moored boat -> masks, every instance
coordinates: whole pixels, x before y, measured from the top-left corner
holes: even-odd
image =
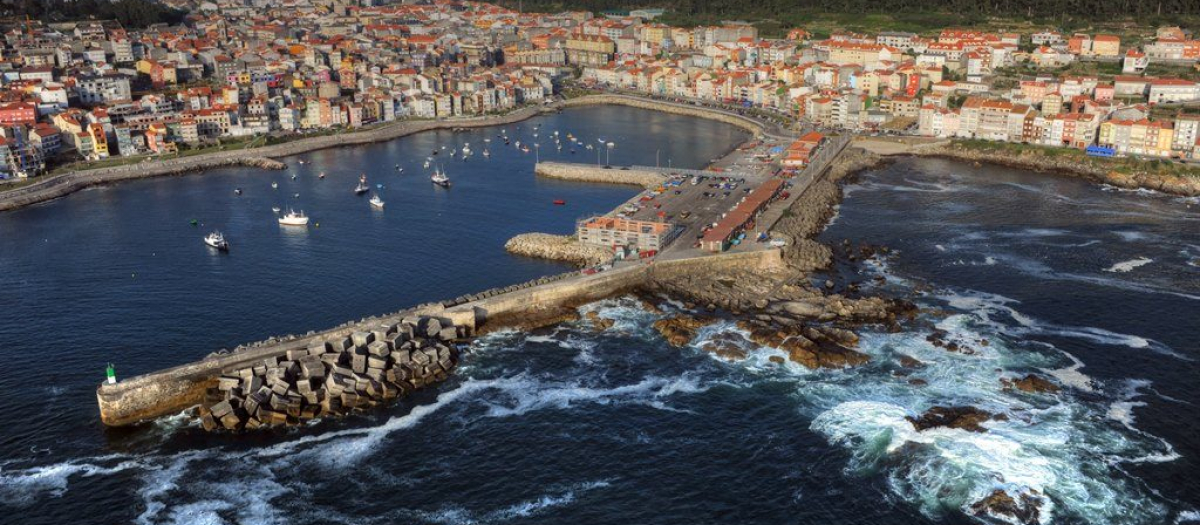
[[[288,213],[278,219],[279,225],[294,226],[306,226],[309,221],[309,217],[306,216],[303,211],[297,212],[290,209]]]
[[[383,200],[379,196],[378,194],[373,194],[370,200],[369,199],[369,204],[374,208],[379,209],[383,209],[385,204]]]
[[[444,188],[449,188],[451,184],[449,177],[439,168],[432,174],[430,179],[433,184],[440,186]]]
[[[220,251],[229,251],[229,244],[222,234],[218,231],[214,231],[206,236],[204,239],[205,244]]]
[[[365,173],[360,176],[359,182],[354,191],[358,195],[364,194],[370,190],[369,186],[367,183],[367,179]]]

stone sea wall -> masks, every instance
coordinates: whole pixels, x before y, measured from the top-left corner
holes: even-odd
[[[598,166],[551,162],[540,162],[535,167],[535,174],[548,178],[571,181],[613,184],[636,185],[648,188],[655,188],[667,179],[663,173],[633,169],[622,169],[616,168],[608,169]]]
[[[506,242],[505,248],[508,252],[516,255],[567,262],[581,266],[592,266],[604,263],[612,259],[612,251],[601,246],[582,243],[576,240],[574,236],[539,233],[527,233],[517,235]]]

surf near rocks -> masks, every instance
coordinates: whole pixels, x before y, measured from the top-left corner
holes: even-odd
[[[305,349],[290,350],[283,356],[267,358],[254,365],[227,371],[219,377],[196,413],[204,430],[239,431],[281,426],[295,426],[305,421],[321,417],[336,417],[396,400],[426,386],[445,380],[458,363],[459,355],[455,342],[463,336],[460,328],[433,317],[405,319],[399,324],[381,324],[375,330],[354,332],[350,336],[316,340]]]

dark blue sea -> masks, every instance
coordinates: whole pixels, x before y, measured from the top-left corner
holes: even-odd
[[[194,360],[220,347],[307,330],[570,269],[503,253],[503,241],[523,231],[569,232],[576,218],[615,207],[637,189],[539,180],[532,175],[533,156],[504,146],[494,130],[422,134],[379,145],[322,151],[290,159],[287,172],[233,169],[96,188],[0,217],[0,510],[0,522],[189,524],[470,523],[974,523],[969,504],[998,488],[1039,494],[1041,523],[1173,523],[1196,519],[1200,507],[1197,367],[1200,320],[1200,203],[1152,194],[1116,191],[1071,179],[936,160],[905,160],[861,175],[824,238],[888,245],[890,256],[839,276],[864,281],[867,292],[906,297],[927,311],[902,334],[865,330],[860,346],[872,363],[849,371],[812,371],[767,360],[779,352],[759,347],[739,362],[725,362],[695,348],[673,349],[649,326],[657,317],[626,297],[583,306],[616,323],[599,333],[584,321],[529,333],[501,332],[473,342],[454,378],[387,409],[296,429],[231,436],[207,434],[180,416],[129,429],[104,429],[98,422],[93,392],[110,360],[122,377]],[[576,109],[506,127],[512,140],[539,141],[543,158],[595,162],[595,151],[565,145],[568,131],[587,143],[614,141],[613,163],[704,165],[747,137],[727,125],[625,108]],[[950,429],[916,432],[904,418],[939,404],[969,404],[1010,416],[979,434]],[[1064,386],[1057,396],[1004,391],[999,380],[1034,372]],[[924,340],[935,326],[962,340],[989,339],[972,354],[946,352]],[[271,206],[303,208],[313,219],[306,232],[279,229]],[[449,191],[432,187],[422,164],[431,151],[456,184]],[[387,204],[376,212],[351,191],[363,171]],[[233,246],[228,256],[211,252],[199,240],[211,229],[223,230]],[[896,374],[900,354],[926,363],[909,377]],[[738,328],[724,322],[703,329],[698,342]],[[468,142],[476,154],[464,162],[446,156]],[[565,139],[562,152],[548,145],[555,130]]]

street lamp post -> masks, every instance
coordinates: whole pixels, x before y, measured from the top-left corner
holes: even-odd
[[[606,165],[611,166],[611,152],[615,145],[613,142],[608,142],[606,145]]]

